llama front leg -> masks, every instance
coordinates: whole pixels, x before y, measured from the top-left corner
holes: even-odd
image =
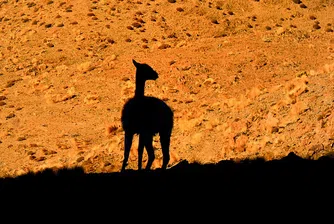
[[[125,169],[127,165],[128,160],[130,151],[132,145],[133,135],[132,133],[125,133],[124,142],[124,155],[122,167],[122,172],[126,170]]]

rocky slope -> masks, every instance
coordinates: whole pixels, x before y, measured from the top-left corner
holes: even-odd
[[[23,0],[11,1],[1,0],[0,8],[0,176],[13,176],[54,167],[67,167],[82,166],[86,172],[108,172],[119,171],[123,156],[123,132],[120,125],[120,114],[124,102],[133,95],[135,68],[132,63],[132,59],[151,65],[160,75],[157,81],[146,82],[146,94],[161,98],[173,108],[175,115],[175,125],[171,141],[171,167],[182,160],[203,163],[214,163],[224,160],[262,157],[268,160],[280,158],[291,152],[305,158],[315,158],[332,153],[334,145],[334,35],[334,2],[330,0],[300,1],[286,0],[282,1],[268,0],[253,1],[161,0],[115,1],[101,0],[33,1]],[[129,168],[136,169],[136,138],[130,157]],[[161,151],[156,149],[157,159],[153,167],[161,166]],[[157,135],[154,141],[155,148],[160,149]]]

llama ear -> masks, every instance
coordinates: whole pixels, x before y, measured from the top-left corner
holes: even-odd
[[[137,63],[134,59],[132,60],[134,65],[137,67],[139,65],[138,61]]]

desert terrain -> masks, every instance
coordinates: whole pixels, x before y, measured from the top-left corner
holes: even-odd
[[[120,171],[123,159],[124,139],[120,118],[123,105],[135,93],[135,68],[131,59],[150,65],[159,75],[158,80],[146,82],[145,94],[157,97],[166,102],[174,111],[174,127],[171,139],[169,168],[175,166],[184,161],[201,164],[215,164],[221,161],[240,161],[246,159],[262,158],[266,161],[276,160],[293,153],[302,158],[315,160],[322,156],[332,156],[334,144],[334,0],[281,0],[259,0],[255,1],[229,0],[214,1],[202,0],[42,0],[38,1],[22,0],[1,0],[0,5],[0,177],[12,177],[45,170],[81,167],[85,173],[111,173]],[[135,137],[127,169],[137,169],[137,141]],[[156,157],[153,168],[159,168],[162,162],[159,139],[156,135],[154,142]]]

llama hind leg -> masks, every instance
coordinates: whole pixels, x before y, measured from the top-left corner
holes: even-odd
[[[171,134],[169,133],[160,133],[160,140],[163,156],[163,162],[162,169],[167,169],[168,164],[170,160],[169,148],[170,146],[170,140]]]
[[[140,133],[139,137],[138,152],[138,170],[141,170],[142,168],[142,162],[143,154],[145,143],[145,139],[144,135],[141,135]]]
[[[153,135],[147,134],[144,138],[144,142],[148,157],[148,161],[145,168],[146,170],[150,170],[152,165],[155,158],[154,150],[153,145]]]
[[[124,155],[122,167],[122,171],[124,171],[128,161],[130,150],[132,145],[133,135],[132,133],[125,133],[124,142]]]

